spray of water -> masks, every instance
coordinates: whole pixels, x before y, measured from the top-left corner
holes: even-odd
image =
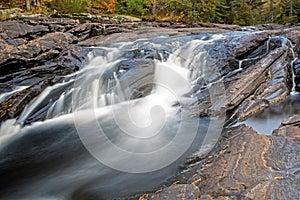
[[[102,163],[112,168],[122,171],[134,173],[142,173],[154,171],[160,169],[169,165],[180,158],[187,150],[190,147],[199,131],[199,120],[191,118],[188,110],[183,108],[196,101],[195,97],[190,97],[187,95],[192,88],[192,78],[197,76],[191,72],[195,65],[199,63],[199,58],[203,62],[194,73],[203,74],[205,70],[205,51],[202,46],[212,41],[195,40],[185,44],[182,48],[171,54],[169,58],[164,62],[156,60],[154,64],[154,73],[153,80],[145,84],[152,84],[152,92],[147,96],[133,101],[130,97],[135,90],[128,85],[121,85],[117,73],[113,72],[109,75],[107,74],[107,70],[113,68],[117,62],[111,62],[107,63],[107,59],[97,57],[86,67],[96,69],[93,73],[95,80],[91,79],[89,74],[83,74],[76,80],[75,89],[88,88],[89,95],[80,96],[73,95],[73,110],[78,110],[81,104],[87,105],[85,112],[75,112],[75,124],[81,140],[90,153]],[[99,90],[99,84],[105,82],[106,75],[112,78],[113,82],[113,90]],[[89,127],[94,127],[93,131],[87,132],[87,123]],[[114,129],[107,128],[107,120]],[[109,101],[103,102],[103,99],[107,99],[109,91]],[[98,140],[99,146],[92,145]],[[90,86],[86,86],[91,82],[96,82]],[[105,112],[106,120],[102,120]],[[119,55],[123,53],[120,52],[114,55]],[[115,155],[113,160],[110,155]],[[124,159],[130,161],[125,163]],[[112,81],[107,81],[108,85]]]

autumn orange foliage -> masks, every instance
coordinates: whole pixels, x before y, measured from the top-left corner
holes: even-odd
[[[113,13],[115,11],[116,5],[116,0],[97,0],[93,2],[93,8],[100,9],[105,11],[109,13]]]
[[[115,11],[116,4],[116,0],[110,0],[107,2],[104,1],[103,4],[105,8],[107,11],[107,12],[112,13]]]

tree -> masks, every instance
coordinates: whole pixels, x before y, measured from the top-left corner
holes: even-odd
[[[30,6],[30,0],[26,0],[26,8],[29,13],[31,9]]]
[[[247,2],[246,0],[242,0],[240,9],[239,22],[240,25],[252,25],[254,24],[253,15],[251,8],[251,7]]]
[[[218,0],[215,8],[215,18],[214,22],[219,23],[228,23],[229,21],[229,15],[231,14],[230,11],[231,11],[230,8],[230,4],[225,0]]]
[[[146,11],[145,6],[146,8],[146,4],[145,0],[127,0],[126,3],[127,12],[126,14],[134,15],[139,16],[143,16]]]
[[[295,23],[299,22],[300,12],[300,2],[297,0],[281,0],[279,4],[278,5],[279,9],[276,18],[276,22],[281,23]]]
[[[102,3],[104,7],[104,8],[107,12],[112,13],[115,11],[116,5],[116,0],[110,0],[108,1],[103,1],[103,3]]]
[[[274,0],[270,0],[270,1],[269,5],[270,3],[269,10],[270,15],[269,19],[273,24],[274,20]]]
[[[115,12],[116,8],[117,1],[115,0],[90,0],[91,2],[91,6],[94,10],[95,13],[103,11],[108,13],[112,13]],[[86,1],[88,0],[84,0],[82,1]],[[83,0],[78,0],[81,1]]]
[[[157,16],[157,12],[158,0],[147,0],[146,3],[146,4],[149,8],[151,12],[151,14],[155,16],[156,14]]]
[[[39,1],[34,0],[32,1],[35,9],[37,9],[35,8],[41,9],[42,5],[42,0],[37,0]],[[31,10],[31,5],[30,0],[26,0],[25,2],[27,11],[30,12]]]
[[[235,21],[237,17],[237,9],[240,3],[240,1],[234,0],[226,0],[226,6],[228,7],[227,11],[227,13],[228,11],[227,16],[225,20],[225,23],[229,24],[233,24]]]

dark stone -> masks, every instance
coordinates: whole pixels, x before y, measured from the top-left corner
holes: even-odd
[[[14,21],[8,20],[10,21],[0,21],[0,26],[2,30],[2,32],[8,36],[6,37],[13,38],[24,38],[33,39],[42,35],[49,32],[49,30],[47,26],[39,25],[34,25],[36,26],[29,25],[21,21]]]
[[[13,72],[20,71],[20,69],[29,68],[36,66],[44,62],[57,56],[61,50],[65,49],[72,43],[76,42],[76,38],[70,34],[57,32],[55,33],[50,33],[43,36],[39,38],[32,40],[25,44],[21,45],[17,47],[11,46],[7,44],[1,45],[2,50],[3,50],[0,54],[0,71],[1,69],[0,75],[3,76]]]
[[[10,118],[14,118],[20,114],[25,107],[32,99],[38,95],[48,86],[52,84],[50,80],[45,80],[30,87],[14,94],[0,104],[0,117],[1,121]]]

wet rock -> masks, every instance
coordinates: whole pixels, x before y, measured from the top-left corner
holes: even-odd
[[[192,159],[189,163],[189,167],[175,179],[179,185],[182,184],[188,185],[192,188],[199,188],[200,192],[196,194],[196,198],[203,199],[293,199],[297,199],[300,194],[298,189],[300,181],[299,172],[300,156],[300,150],[298,145],[293,141],[287,138],[280,136],[267,136],[258,134],[248,126],[240,125],[240,126],[228,129],[223,132],[219,141],[213,150],[209,154],[199,158]],[[171,197],[178,193],[172,191],[173,185],[162,191],[169,191],[168,196]],[[147,199],[151,199],[152,196],[156,198],[156,193],[148,194]],[[187,191],[188,195],[195,194]]]
[[[46,87],[51,85],[62,81],[62,77],[66,75],[70,74],[78,70],[83,67],[84,63],[86,63],[87,55],[90,49],[84,49],[80,47],[76,46],[70,46],[70,49],[67,49],[61,52],[57,51],[54,53],[58,55],[53,59],[47,60],[42,64],[32,68],[17,72],[8,74],[0,77],[0,82],[5,82],[1,91],[8,92],[13,90],[9,85],[22,86],[33,86],[7,97],[5,101],[0,104],[0,121],[10,118],[17,117],[28,103],[35,97],[43,91]],[[48,53],[52,51],[51,49]],[[38,60],[41,61],[42,59]]]
[[[19,23],[18,21],[10,21],[4,27],[6,34],[10,31],[15,31],[16,33],[11,35],[11,38],[1,39],[0,37],[0,47],[1,51],[0,56],[0,81],[2,85],[25,86],[34,86],[52,79],[52,84],[59,82],[62,76],[72,73],[80,69],[86,61],[88,50],[73,44],[78,42],[77,37],[70,33],[57,32],[49,33],[45,31],[39,29],[48,27],[47,22],[42,19],[32,20],[26,24],[22,22],[20,26],[24,28],[17,35],[18,29],[7,30],[9,27]],[[1,104],[2,113],[0,119],[1,120],[18,116],[26,104],[46,88],[41,86],[39,92],[34,92],[29,89],[26,89],[11,96],[8,96],[6,101]],[[77,24],[75,21],[62,19],[60,22],[52,23],[53,26],[57,25],[60,26],[69,22],[72,26]],[[12,107],[12,102],[15,97],[16,99],[14,103],[16,107]],[[35,38],[34,34],[41,34],[42,36]],[[11,87],[7,89],[7,92],[11,91]],[[28,35],[34,36],[31,39]]]
[[[79,25],[68,31],[67,32],[72,34],[76,36],[80,42],[81,41],[88,39],[92,37],[98,36],[104,34],[104,31],[105,29],[103,25],[95,23],[87,23]]]
[[[300,59],[297,58],[293,64],[293,68],[295,77],[295,85],[296,83],[295,88],[296,91],[300,91]]]
[[[60,51],[66,48],[71,44],[77,41],[75,37],[69,34],[65,33],[55,32],[57,33],[50,33],[45,35],[41,37],[30,41],[26,44],[21,45],[17,47],[15,47],[6,44],[2,45],[2,49],[5,50],[0,53],[0,60],[1,58],[0,64],[1,76],[28,68],[36,66],[48,60],[53,58],[58,55]]]
[[[201,23],[196,24],[199,25],[201,27],[217,28],[219,28],[227,30],[235,31],[240,30],[240,26],[238,25],[228,25],[222,24],[206,23],[203,22]]]
[[[25,107],[33,98],[37,96],[48,86],[52,84],[50,80],[45,80],[30,87],[14,94],[0,104],[0,117],[1,121],[9,118],[13,118],[17,116],[22,112]]]
[[[31,39],[36,38],[45,34],[46,33],[50,32],[49,31],[48,27],[43,25],[37,25],[33,26],[25,23],[21,21],[11,20],[7,21],[0,21],[0,25],[2,34],[2,38],[27,38]]]
[[[9,45],[18,46],[28,43],[27,42],[26,40],[21,38],[16,38],[18,39],[10,39],[6,40]]]
[[[227,106],[229,109],[231,105],[234,109],[234,113],[231,117],[228,123],[232,123],[230,121],[243,120],[247,119],[254,114],[270,106],[282,101],[286,99],[290,92],[291,86],[289,79],[289,75],[288,68],[289,64],[287,56],[286,49],[282,49],[278,49],[260,61],[255,65],[253,65],[258,67],[249,68],[236,77],[239,77],[237,81],[230,81],[231,83],[228,87],[229,98],[230,102]],[[241,90],[237,92],[236,89]]]
[[[2,39],[0,39],[0,48],[1,52],[11,52],[14,48],[14,46],[8,43],[6,43],[6,41]],[[4,54],[2,53],[1,53],[2,55]]]
[[[265,30],[282,30],[286,27],[284,25],[273,23],[269,23],[271,24],[266,24],[256,25],[255,27],[260,30],[262,31]]]
[[[263,50],[268,36],[264,34],[260,35],[253,34],[249,38],[256,38],[254,42],[248,42],[248,37],[241,36],[239,39],[234,38],[227,41],[225,40],[226,44],[218,43],[208,46],[210,50],[209,53],[211,59],[208,63],[208,67],[204,73],[209,75],[204,78],[207,85],[212,84],[218,84],[221,91],[223,87],[224,92],[219,92],[220,97],[216,97],[215,104],[208,99],[212,95],[204,95],[210,93],[212,87],[208,87],[198,93],[199,102],[197,104],[201,108],[203,116],[210,115],[217,115],[227,111],[231,117],[228,122],[229,124],[236,121],[245,119],[271,105],[283,101],[289,95],[291,87],[291,80],[288,66],[292,59],[289,56],[288,46],[278,47],[268,53]],[[245,60],[251,59],[252,61],[240,66],[233,65],[232,63]],[[258,52],[258,48],[261,53],[257,57],[251,58],[254,51]],[[243,57],[241,51],[245,51]],[[222,97],[224,100],[219,101]],[[241,60],[241,55],[243,60]]]
[[[296,53],[296,56],[300,51],[300,27],[298,26],[294,26],[296,27],[289,27],[280,32],[281,35],[283,35],[291,40],[292,44],[293,46],[294,44],[294,49]]]
[[[300,117],[298,114],[287,119],[282,122],[280,127],[277,129],[273,131],[272,135],[281,136],[283,136],[291,139],[297,143],[300,147]]]
[[[55,64],[58,68],[54,71],[57,71],[59,75],[66,75],[76,71],[82,68],[87,62],[87,55],[90,51],[90,49],[81,47],[76,45],[73,45],[69,47],[71,48],[67,48],[61,52],[57,58],[50,61],[46,62],[46,65],[50,65]]]
[[[298,115],[294,115],[296,116],[293,116],[287,119],[282,122],[282,126],[294,125],[300,123],[300,116]]]

